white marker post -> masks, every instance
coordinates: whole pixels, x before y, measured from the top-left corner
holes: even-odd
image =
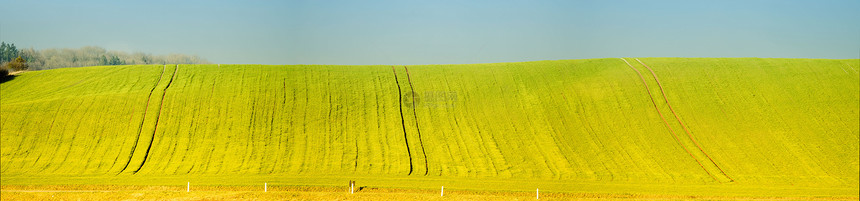
[[[267,183],[264,183],[264,192],[267,192]]]
[[[188,182],[187,185],[187,192],[190,192],[190,182]]]
[[[540,188],[536,189],[536,199],[539,199],[539,189]]]
[[[444,195],[444,186],[442,186],[441,189],[440,197],[443,197]]]

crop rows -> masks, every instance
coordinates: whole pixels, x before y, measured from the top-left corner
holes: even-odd
[[[458,65],[391,66],[257,65],[165,65],[76,68],[28,72],[0,85],[0,125],[0,175],[44,177],[116,175],[120,177],[194,175],[350,175],[446,178],[534,179],[548,181],[619,182],[690,184],[718,184],[732,181],[742,184],[829,184],[856,187],[858,176],[858,123],[860,116],[860,75],[850,68],[857,60],[759,59],[705,59],[645,58],[631,64],[619,59],[599,59]]]
[[[102,173],[122,165],[118,153],[132,145],[124,142],[134,139],[137,128],[131,125],[142,116],[137,112],[143,110],[143,104],[150,86],[156,79],[161,68],[138,66],[129,66],[116,68],[96,67],[88,71],[60,70],[31,72],[30,76],[21,76],[15,79],[20,83],[3,83],[2,124],[3,128],[2,167],[3,172],[13,171],[22,174],[85,174]]]

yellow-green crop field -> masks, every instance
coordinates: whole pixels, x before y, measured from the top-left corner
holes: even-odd
[[[87,67],[25,72],[0,83],[0,189],[3,200],[52,199],[255,199],[365,200],[432,199],[447,200],[534,199],[539,188],[541,199],[704,199],[857,200],[860,188],[860,60],[727,58],[615,58],[457,65],[373,66],[290,65],[163,65]],[[356,181],[356,194],[348,194],[347,182]],[[445,197],[439,195],[444,185]]]

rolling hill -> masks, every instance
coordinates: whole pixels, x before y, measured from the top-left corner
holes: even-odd
[[[434,189],[441,185],[455,189],[517,191],[577,192],[696,195],[858,196],[860,145],[860,60],[727,58],[610,58],[594,59],[481,64],[394,66],[260,65],[154,65],[88,67],[26,72],[0,84],[0,174],[3,185],[184,185],[188,180],[203,185],[255,185],[259,184],[343,186],[351,179],[364,186]]]

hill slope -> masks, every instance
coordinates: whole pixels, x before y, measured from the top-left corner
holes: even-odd
[[[833,187],[856,193],[858,186],[858,137],[860,133],[860,79],[857,60],[721,58],[627,58],[460,65],[388,66],[332,66],[188,65],[95,67],[26,72],[0,85],[0,140],[0,170],[5,184],[51,184],[61,179],[62,183],[87,183],[73,178],[101,178],[119,184],[168,184],[157,181],[139,182],[140,178],[153,178],[222,176],[224,180],[208,181],[212,184],[233,185],[227,180],[252,176],[320,178],[346,176],[391,178],[379,185],[397,186],[401,179],[421,183],[438,180],[473,180],[650,184],[731,186],[735,185]],[[517,189],[477,184],[461,188],[479,189]],[[331,185],[342,183],[338,178],[307,183]],[[575,191],[569,187],[556,187],[556,191]]]

